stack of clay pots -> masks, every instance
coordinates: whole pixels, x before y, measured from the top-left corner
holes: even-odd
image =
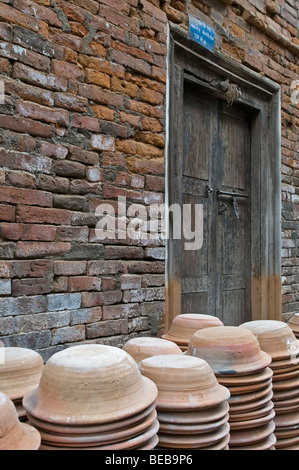
[[[148,357],[156,356],[159,355],[182,354],[182,352],[178,345],[170,341],[163,339],[159,338],[147,337],[138,337],[128,340],[123,347],[123,350],[132,356],[137,363]]]
[[[291,329],[286,323],[279,321],[261,320],[246,323],[240,326],[243,328],[247,328],[254,333],[258,340],[262,349],[267,352],[272,358],[271,368],[273,371],[273,395],[274,409],[276,414],[275,419],[275,434],[277,439],[276,450],[289,450],[294,449],[299,450],[299,343]]]
[[[228,450],[229,434],[228,413],[229,407],[227,401],[230,395],[229,390],[219,384],[210,366],[204,360],[180,354],[149,357],[141,361],[139,365],[141,373],[155,382],[158,388],[157,410],[160,429],[158,434],[159,440],[158,448],[165,449]]]
[[[29,425],[24,423],[21,423],[18,417],[16,409],[13,403],[6,394],[0,392],[0,451],[5,450],[5,451],[24,450],[38,450],[40,446],[41,440],[40,434],[36,429]]]
[[[214,316],[201,314],[189,313],[187,314],[182,314],[175,317],[168,332],[162,336],[162,338],[173,342],[177,344],[181,349],[183,353],[187,350],[189,342],[193,334],[197,331],[201,329],[213,327],[218,326],[224,326],[221,320]]]
[[[230,439],[229,444],[229,450],[273,450],[276,442],[274,433],[275,425],[273,420],[275,415],[273,410],[272,371],[269,367],[271,360],[270,355],[262,351],[256,337],[246,328],[221,326],[198,331],[192,337],[189,344],[187,355],[204,359],[211,367],[217,378],[218,382],[230,390],[229,409]]]
[[[291,317],[287,324],[292,330],[296,338],[299,339],[299,313],[297,313]]]
[[[6,394],[13,402],[17,410],[19,419],[23,422],[27,421],[26,413],[22,405],[22,399],[27,392],[33,389],[38,385],[44,365],[42,357],[36,352],[29,349],[14,347],[0,348],[0,391]]]
[[[95,450],[152,450],[158,443],[157,433],[159,425],[155,408],[158,391],[156,386],[151,380],[142,376],[134,359],[120,348],[93,344],[85,344],[67,349],[53,355],[46,364],[38,387],[24,396],[23,403],[30,423],[40,432],[42,441],[41,450],[72,450],[76,449]]]

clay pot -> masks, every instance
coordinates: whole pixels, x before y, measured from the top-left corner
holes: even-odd
[[[187,347],[190,339],[195,332],[199,330],[216,326],[224,326],[221,320],[214,316],[201,314],[189,313],[187,314],[182,314],[175,317],[168,332],[162,336],[162,338],[168,340],[172,341],[181,346]]]
[[[282,428],[289,427],[298,426],[299,424],[299,411],[295,412],[287,413],[280,414],[275,417],[275,420],[276,428],[281,430]]]
[[[249,374],[265,368],[271,363],[271,356],[261,350],[259,343],[254,334],[247,329],[238,327],[218,326],[219,327],[209,328],[205,330],[197,331],[190,340],[187,354],[193,356],[201,358],[208,362],[216,375],[224,375],[228,374],[233,377],[236,374]]]
[[[160,423],[166,423],[180,425],[188,425],[212,423],[221,419],[226,416],[229,410],[229,405],[227,400],[219,405],[205,409],[200,410],[180,411],[167,411],[163,410],[158,412],[158,419]]]
[[[249,387],[263,384],[267,381],[273,379],[273,371],[269,366],[255,373],[252,373],[249,375],[242,376],[244,375],[235,374],[234,376],[230,377],[226,375],[220,376],[217,377],[218,382],[227,387],[231,390],[235,386],[247,388]]]
[[[176,448],[187,449],[197,449],[210,446],[220,441],[224,438],[229,434],[229,424],[227,423],[220,428],[215,431],[204,434],[194,435],[174,435],[159,433],[159,447]]]
[[[30,391],[38,385],[41,377],[44,365],[41,355],[36,352],[29,349],[15,347],[9,347],[0,349],[0,390],[8,396],[12,401],[22,399],[27,392]]]
[[[264,320],[258,320],[244,323],[239,327],[247,328],[255,335],[259,342],[261,349],[269,354],[273,361],[282,360],[289,358],[296,358],[299,353],[299,344],[291,328],[285,323],[280,321]]]
[[[267,424],[274,419],[275,415],[275,412],[272,408],[272,411],[264,416],[259,418],[247,420],[246,419],[239,421],[233,422],[232,420],[230,423],[230,431],[243,430],[245,429],[258,428],[264,425],[265,424]]]
[[[291,317],[287,324],[292,330],[296,337],[299,337],[299,313],[297,313]]]
[[[266,396],[258,400],[247,403],[239,404],[229,403],[230,409],[230,415],[234,413],[245,413],[256,410],[268,404],[268,402],[272,401],[273,397],[273,391],[270,391]]]
[[[7,395],[1,392],[0,393],[0,417],[1,415],[0,424],[0,450],[38,450],[41,442],[41,438],[38,431],[30,425],[20,422],[14,405]]]
[[[180,435],[191,434],[199,434],[206,433],[214,431],[218,429],[228,422],[229,416],[227,413],[224,417],[217,421],[211,422],[207,422],[203,424],[194,424],[186,425],[174,423],[160,423],[159,433],[163,433]],[[159,420],[159,414],[158,417]]]
[[[142,360],[139,365],[142,375],[149,378],[156,384],[158,388],[157,409],[170,410],[200,409],[220,404],[227,400],[230,395],[229,390],[219,384],[210,366],[203,360],[185,355],[168,355],[164,356],[155,356]]]
[[[137,363],[148,357],[160,355],[178,354],[182,354],[182,352],[178,345],[171,341],[159,338],[145,337],[134,338],[127,341],[122,349],[132,356]]]
[[[229,442],[230,447],[237,446],[244,446],[254,444],[267,438],[273,433],[275,429],[275,425],[273,421],[258,428],[241,430],[237,431],[230,431],[230,444]]]
[[[271,435],[254,444],[250,444],[245,446],[238,447],[240,446],[230,446],[230,450],[243,450],[245,449],[249,451],[260,450],[275,450],[275,447],[277,440],[274,433],[272,433]]]
[[[254,420],[265,417],[272,413],[272,412],[274,408],[274,402],[270,401],[258,409],[256,409],[246,412],[241,412],[237,413],[232,411],[229,416],[230,425],[231,424],[235,422],[245,422]]]
[[[26,394],[23,400],[24,407],[29,414],[43,421],[62,424],[73,425],[110,423],[129,417],[140,412],[154,403],[157,397],[157,386],[149,379],[142,376],[134,359],[124,351],[115,347],[93,344],[86,344],[69,348],[53,355],[46,364],[38,387]]]
[[[269,384],[269,385],[260,391],[246,394],[241,394],[233,396],[231,396],[229,400],[229,404],[230,406],[243,405],[250,403],[255,402],[262,399],[267,396],[272,392],[272,383]]]

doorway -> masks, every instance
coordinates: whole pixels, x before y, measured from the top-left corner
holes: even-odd
[[[281,319],[280,242],[280,174],[279,87],[225,58],[210,53],[196,48],[188,39],[172,30],[170,54],[170,90],[168,168],[168,204],[190,205],[192,215],[197,207],[202,206],[203,243],[200,249],[187,251],[184,236],[176,237],[173,228],[174,220],[170,212],[167,273],[167,309],[165,321],[165,330],[169,328],[173,318],[180,313],[203,313],[217,316],[227,325],[238,325],[246,321],[263,318]],[[233,83],[241,93],[234,103],[228,100],[223,83]],[[196,227],[193,219],[192,230]]]

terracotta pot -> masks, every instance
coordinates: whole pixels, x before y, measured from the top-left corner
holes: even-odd
[[[204,424],[194,424],[188,425],[169,423],[160,423],[159,433],[166,434],[184,435],[187,434],[199,434],[211,432],[216,430],[223,426],[229,420],[229,416],[227,413],[224,417],[217,421],[212,422],[208,422]]]
[[[232,433],[232,431],[248,429],[256,428],[268,423],[274,419],[275,415],[275,412],[272,408],[272,411],[262,417],[250,420],[243,420],[235,422],[231,421],[230,422],[230,430]]]
[[[299,435],[295,437],[293,437],[282,439],[277,439],[277,441],[275,445],[276,449],[278,450],[299,444]]]
[[[75,447],[82,447],[95,446],[118,443],[136,437],[136,438],[147,431],[156,422],[157,412],[154,410],[149,417],[137,425],[121,431],[113,431],[109,433],[75,435],[67,435],[59,433],[55,433],[55,434],[47,432],[40,428],[37,429],[40,433],[43,444],[62,446]]]
[[[0,393],[0,417],[1,415],[0,424],[0,450],[39,450],[41,439],[39,432],[31,426],[19,421],[15,407],[13,403],[8,396],[1,392]]]
[[[291,426],[287,427],[284,429],[280,430],[276,429],[275,432],[276,438],[279,440],[288,438],[293,437],[298,437],[299,433],[299,425],[295,426]]]
[[[208,423],[212,423],[221,419],[226,416],[229,410],[229,405],[227,400],[219,405],[201,410],[181,411],[158,411],[158,419],[160,423],[167,423],[180,425],[203,424]]]
[[[182,355],[168,355],[164,356],[155,356],[142,360],[139,365],[141,373],[152,380],[156,384],[158,388],[157,409],[169,409],[173,410],[182,409],[199,409],[220,404],[229,398],[230,394],[228,389],[219,384],[210,366],[204,361],[198,358]]]
[[[165,339],[173,341],[178,344],[188,346],[189,341],[192,336],[195,332],[199,330],[216,326],[223,326],[223,322],[218,318],[214,316],[210,315],[199,314],[191,313],[186,314],[182,314],[175,317],[168,332],[161,337]]]
[[[159,338],[145,337],[138,337],[127,341],[122,349],[132,356],[137,363],[148,357],[160,355],[178,354],[182,354],[182,352],[178,345],[171,341]]]
[[[280,391],[276,391],[274,392],[273,401],[276,402],[278,401],[282,401],[286,402],[293,398],[299,397],[299,390],[297,389],[290,389],[288,390]]]
[[[258,428],[244,430],[234,431],[230,431],[230,440],[229,445],[230,447],[237,446],[244,446],[254,444],[267,438],[273,433],[275,429],[275,425],[273,421],[272,421]]]
[[[292,379],[299,379],[299,370],[295,370],[295,371],[283,373],[278,374],[274,374],[272,379],[273,383],[279,381],[287,380]]]
[[[276,435],[272,433],[270,436],[254,444],[252,444],[240,447],[238,446],[230,446],[230,450],[246,450],[250,451],[259,450],[274,450],[273,447],[275,447],[277,440],[275,436]]]
[[[268,402],[273,400],[273,390],[266,395],[266,396],[261,399],[253,401],[249,403],[240,404],[236,405],[237,404],[230,403],[230,416],[232,413],[249,412],[258,409],[262,407],[267,404],[268,404]]]
[[[159,447],[177,448],[186,449],[193,449],[205,447],[215,444],[220,441],[229,434],[229,424],[225,423],[220,429],[209,433],[196,435],[172,435],[168,434],[158,433],[159,441]]]
[[[230,412],[230,417],[229,419],[230,423],[237,422],[249,421],[261,418],[269,415],[273,411],[274,407],[274,402],[270,401],[264,405],[260,408],[245,412],[234,413],[234,411]]]
[[[91,424],[100,424],[124,419],[140,412],[154,403],[157,397],[157,389],[154,383],[146,377],[142,377],[137,365],[133,358],[123,350],[115,347],[93,344],[84,344],[86,345],[75,346],[54,354],[45,365],[39,386],[34,390],[26,394],[23,400],[23,406],[29,414],[41,420],[56,423],[72,425]]]
[[[273,382],[273,388],[274,392],[282,390],[287,390],[295,388],[298,390],[299,384],[299,376],[298,378],[294,378],[283,380]]]
[[[50,433],[72,436],[96,434],[103,433],[101,434],[121,431],[130,428],[137,425],[141,423],[149,417],[155,409],[156,403],[147,408],[143,411],[127,419],[104,424],[96,425],[97,424],[77,426],[71,425],[64,425],[40,420],[36,418],[29,414],[28,415],[29,422],[35,427],[43,430]]]
[[[271,368],[273,371],[273,377],[277,376],[275,375],[283,374],[296,371],[297,373],[298,371],[299,360],[292,360],[292,361],[288,359],[289,360],[273,361],[271,364]]]
[[[271,362],[271,356],[261,350],[259,343],[255,336],[247,328],[220,326],[196,332],[192,337],[189,343],[187,354],[193,356],[201,358],[207,361],[216,375],[237,374],[247,374],[266,368]]]
[[[299,313],[297,313],[291,317],[287,324],[291,328],[295,335],[295,336],[299,335]]]
[[[269,354],[273,361],[294,357],[295,359],[299,353],[299,344],[291,328],[285,323],[280,321],[266,320],[258,320],[245,323],[239,326],[243,328],[247,328],[255,335],[259,342],[261,349]]]
[[[289,400],[276,401],[275,404],[275,408],[277,413],[282,412],[289,410],[293,410],[296,409],[297,411],[299,404],[299,396],[296,396],[292,398],[287,399]]]
[[[247,393],[249,394],[243,394],[232,396],[230,397],[229,402],[229,407],[234,406],[252,403],[262,399],[267,396],[272,392],[272,383],[269,384],[271,385],[269,385],[262,390],[257,392]]]
[[[230,388],[233,386],[245,387],[258,384],[265,383],[265,381],[273,379],[273,370],[269,367],[265,367],[267,368],[262,369],[258,372],[247,375],[242,375],[236,374],[230,378],[226,374],[222,376],[218,376],[217,379],[219,383]]]
[[[41,355],[36,352],[29,349],[15,347],[9,347],[0,349],[0,390],[8,396],[12,400],[17,400],[22,399],[25,394],[37,386],[41,377],[44,365]]]
[[[272,386],[272,381],[273,380],[269,379],[267,381],[259,383],[255,385],[238,386],[234,387],[235,386],[227,386],[231,394],[231,397],[235,396],[250,394],[255,392],[257,393],[269,386]],[[220,382],[218,378],[219,383],[221,383],[221,380]]]
[[[295,412],[287,413],[284,413],[276,416],[274,422],[275,420],[276,429],[282,430],[280,429],[282,428],[294,426],[298,426],[299,424],[299,411]]]

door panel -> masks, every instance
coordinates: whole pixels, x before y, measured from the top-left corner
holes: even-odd
[[[195,204],[203,204],[203,245],[201,249],[189,251],[185,249],[185,240],[182,235],[180,260],[181,270],[181,313],[204,313],[218,316],[226,325],[237,325],[251,318],[250,286],[251,278],[250,253],[251,249],[250,194],[251,183],[250,179],[251,169],[250,126],[246,110],[237,105],[229,107],[224,101],[201,91],[198,85],[185,82],[182,106],[182,148],[181,169],[177,171],[180,184],[176,186],[181,192],[179,198],[182,210],[185,203],[192,206],[193,215]],[[216,189],[230,193],[238,193],[239,197],[235,199],[235,206],[231,195],[218,194]],[[190,229],[194,230],[194,219]],[[214,192],[209,192],[210,187]]]

